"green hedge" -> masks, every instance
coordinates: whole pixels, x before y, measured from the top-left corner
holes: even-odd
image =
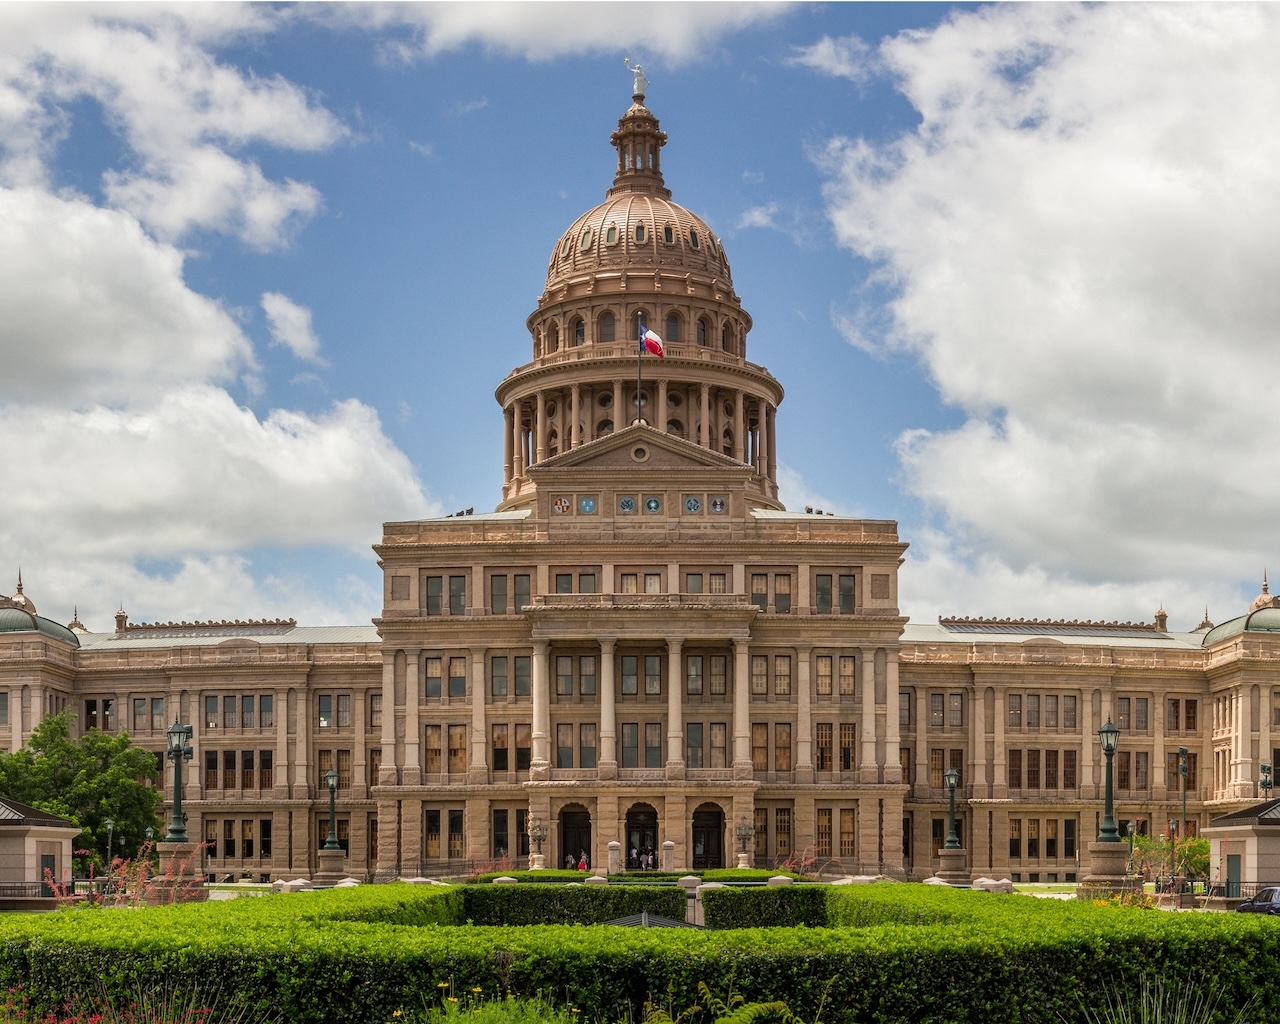
[[[684,920],[687,897],[683,889],[672,887],[658,888],[650,887],[541,885],[464,886],[461,890],[464,920],[478,926],[514,926],[549,924],[599,924],[644,912],[678,920]]]
[[[792,886],[711,889],[703,892],[702,899],[705,925],[714,929],[752,928],[766,922],[773,927],[825,927],[829,924],[828,899],[831,889],[824,886]]]
[[[615,873],[609,876],[610,884],[670,884],[687,875],[697,876],[708,882],[765,881],[772,877],[780,875],[798,879],[803,877],[786,871],[759,869],[735,869],[707,869],[683,872],[636,871]],[[586,873],[561,869],[546,869],[534,871],[524,870],[502,872],[490,872],[477,875],[469,879],[469,883],[490,883],[498,877],[513,877],[519,882],[534,882],[538,883],[583,881]]]
[[[478,986],[488,996],[544,994],[582,1010],[582,1020],[614,1021],[652,995],[680,1010],[697,1002],[699,982],[720,995],[731,989],[750,1000],[780,998],[807,1021],[825,994],[825,1024],[972,1024],[1078,1021],[1080,1000],[1104,990],[1136,990],[1139,977],[1152,971],[1169,980],[1215,978],[1222,991],[1221,1006],[1234,1009],[1256,994],[1252,1021],[1280,1021],[1280,989],[1270,979],[1280,951],[1280,923],[1251,914],[1175,914],[902,884],[826,887],[829,917],[857,926],[710,931],[610,928],[601,926],[451,927],[438,924],[457,908],[458,888],[394,886],[269,896],[208,904],[137,909],[84,909],[48,915],[5,915],[0,921],[0,985],[21,985],[34,1010],[53,1007],[75,993],[128,995],[140,985],[207,996],[239,991],[256,1007],[295,1024],[386,1024],[396,1009],[436,1003],[441,981],[462,992]]]

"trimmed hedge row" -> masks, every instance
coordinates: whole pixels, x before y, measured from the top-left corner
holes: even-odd
[[[684,921],[686,901],[685,890],[672,887],[577,886],[561,885],[465,886],[462,891],[463,920],[478,926],[519,926],[553,924],[599,924],[644,912]]]
[[[614,1021],[652,995],[680,1010],[697,1002],[699,982],[721,995],[731,989],[750,1000],[782,999],[806,1020],[824,997],[826,1024],[939,1024],[1081,1020],[1079,1004],[1088,994],[1135,989],[1143,973],[1156,972],[1166,979],[1216,978],[1225,1007],[1237,1008],[1256,995],[1252,1020],[1280,1020],[1280,990],[1270,980],[1280,950],[1280,923],[1254,915],[1173,914],[899,884],[827,888],[830,918],[865,922],[854,928],[769,928],[711,931],[560,926],[501,928],[380,923],[379,919],[445,919],[459,889],[389,886],[136,910],[87,909],[50,915],[7,915],[0,922],[0,984],[21,986],[36,1009],[53,1006],[74,993],[132,993],[138,985],[206,996],[239,991],[254,1006],[301,1024],[339,1019],[352,1024],[383,1024],[397,1009],[436,1003],[438,982],[452,982],[455,991],[479,987],[487,996],[543,994],[583,1010],[583,1020]]]
[[[757,927],[766,921],[770,927],[825,927],[829,924],[828,899],[832,890],[823,886],[793,886],[710,889],[702,893],[704,924],[713,929],[733,929]]]
[[[609,876],[610,884],[636,884],[645,885],[659,883],[670,884],[687,875],[699,876],[704,882],[765,881],[772,877],[780,875],[797,879],[803,878],[793,873],[781,870],[732,869],[703,869],[684,872],[662,872],[654,871],[620,872]],[[516,870],[505,872],[490,872],[477,875],[469,879],[470,883],[490,883],[498,877],[513,877],[519,882],[531,882],[538,883],[582,881],[587,873],[562,869],[545,869],[541,870]]]

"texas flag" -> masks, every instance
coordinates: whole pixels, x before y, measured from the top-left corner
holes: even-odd
[[[656,355],[661,358],[665,356],[663,341],[656,333],[642,326],[640,338],[640,349],[641,353],[647,353]]]

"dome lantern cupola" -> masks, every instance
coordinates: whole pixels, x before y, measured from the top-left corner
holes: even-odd
[[[617,130],[611,134],[610,140],[617,150],[617,169],[613,186],[608,192],[609,197],[626,192],[652,193],[670,199],[671,191],[665,187],[660,166],[660,152],[667,140],[666,133],[660,130],[658,119],[643,105],[648,82],[638,64],[632,68],[635,79],[631,106],[619,121]]]

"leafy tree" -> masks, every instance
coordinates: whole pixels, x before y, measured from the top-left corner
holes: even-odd
[[[101,868],[108,860],[106,819],[114,819],[114,855],[136,856],[144,841],[148,826],[160,833],[159,811],[164,795],[155,787],[158,769],[156,754],[134,745],[127,733],[113,734],[91,728],[78,742],[70,739],[71,710],[41,720],[31,734],[28,746],[9,754],[0,754],[0,793],[18,801],[68,818],[85,829],[77,845],[91,848],[93,862]]]

